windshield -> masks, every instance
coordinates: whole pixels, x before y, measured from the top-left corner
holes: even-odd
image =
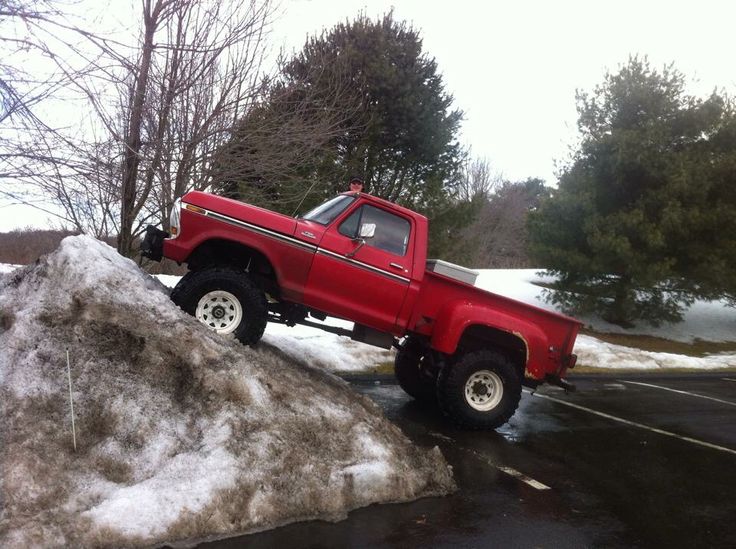
[[[315,222],[323,225],[327,225],[333,221],[338,216],[355,200],[355,196],[345,195],[338,195],[310,211],[303,216],[303,219]]]

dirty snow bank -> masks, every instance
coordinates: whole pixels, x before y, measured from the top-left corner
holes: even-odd
[[[64,238],[59,249],[36,264],[0,277],[0,492],[4,501],[0,514],[0,546],[135,546],[230,535],[310,518],[339,519],[350,509],[376,502],[401,501],[449,492],[455,487],[447,465],[437,448],[429,451],[412,446],[371,401],[352,392],[345,382],[318,370],[300,366],[266,345],[257,350],[244,348],[233,339],[215,335],[173,306],[161,285],[106,245],[87,236]],[[72,449],[65,349],[70,350],[78,450]]]

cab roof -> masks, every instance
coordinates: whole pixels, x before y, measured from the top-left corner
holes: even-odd
[[[389,201],[364,192],[356,191],[349,191],[340,194],[351,196],[361,197],[384,207],[389,208],[408,216],[422,218],[426,220],[426,217],[414,211]]]

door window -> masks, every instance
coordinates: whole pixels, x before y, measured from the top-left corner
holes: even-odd
[[[359,227],[370,222],[376,225],[374,237],[366,240],[366,245],[397,255],[402,256],[406,254],[410,231],[410,223],[406,219],[370,205],[363,205],[354,212],[340,225],[338,230],[340,234],[355,239],[359,233]]]

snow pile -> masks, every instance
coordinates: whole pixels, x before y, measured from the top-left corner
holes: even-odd
[[[340,519],[348,510],[375,502],[403,501],[423,496],[444,494],[455,489],[451,474],[438,449],[429,451],[414,447],[371,401],[352,392],[346,383],[320,370],[300,366],[267,345],[255,351],[209,331],[170,303],[164,287],[106,245],[85,236],[65,238],[58,250],[37,263],[0,278],[0,495],[0,546],[136,546],[230,535],[312,518]],[[72,448],[66,349],[70,352],[78,451]]]

